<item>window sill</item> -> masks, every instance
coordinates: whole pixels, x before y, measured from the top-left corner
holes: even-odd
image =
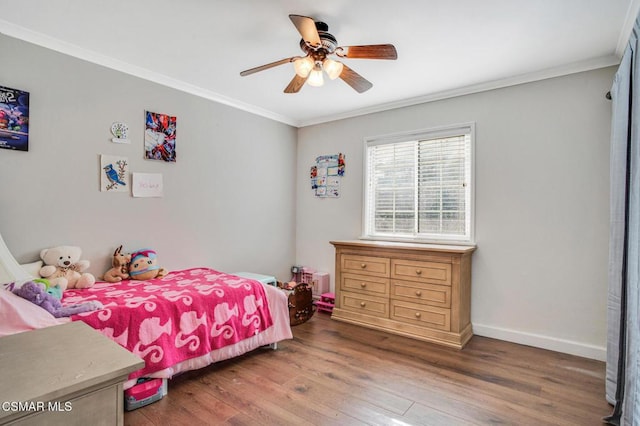
[[[476,250],[476,245],[470,245],[435,244],[431,243],[419,243],[403,241],[397,241],[362,239],[356,240],[330,241],[330,244],[336,244],[347,245],[357,247],[367,247],[379,249],[392,248],[397,248],[410,249],[422,251],[444,252],[457,253],[470,253]]]
[[[469,241],[443,240],[428,240],[424,239],[402,238],[379,237],[365,236],[361,236],[357,239],[364,241],[368,241],[386,243],[384,242],[395,243],[403,243],[423,245],[434,246],[449,246],[476,247],[476,243]]]

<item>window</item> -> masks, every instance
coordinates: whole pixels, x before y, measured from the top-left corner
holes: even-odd
[[[397,240],[417,240],[426,242],[473,243],[473,147],[474,123],[463,125],[378,137],[365,140],[364,215],[364,227],[363,238]]]

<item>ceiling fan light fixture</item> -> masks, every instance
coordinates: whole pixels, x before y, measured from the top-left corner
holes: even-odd
[[[313,59],[308,56],[303,58],[298,59],[293,62],[295,71],[297,75],[303,78],[307,77],[314,67],[314,63]]]
[[[331,80],[334,80],[340,76],[344,68],[343,63],[326,58],[323,63],[323,68]]]
[[[324,85],[323,68],[326,72],[328,77],[333,80],[339,78],[360,94],[372,88],[373,84],[343,63],[329,59],[328,56],[335,55],[340,58],[357,59],[380,59],[393,60],[397,59],[397,52],[394,46],[390,44],[339,46],[335,37],[329,33],[327,24],[302,15],[291,14],[288,16],[302,37],[298,44],[306,56],[294,56],[249,69],[240,72],[240,76],[246,76],[284,64],[293,62],[295,73],[294,77],[284,89],[284,93],[298,93],[305,83],[318,87]]]
[[[310,72],[307,82],[310,86],[319,87],[323,85],[324,84],[324,80],[321,67],[317,66]]]

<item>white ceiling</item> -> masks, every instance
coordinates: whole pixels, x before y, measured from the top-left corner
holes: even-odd
[[[640,0],[324,0],[134,0],[0,0],[0,33],[18,38],[299,127],[380,110],[617,64],[625,46],[640,5]],[[300,35],[288,18],[288,14],[300,14],[326,22],[340,45],[393,43],[399,52],[397,61],[349,59],[343,61],[374,84],[373,88],[360,95],[340,80],[328,81],[320,89],[305,85],[298,94],[284,94],[283,90],[294,75],[293,65],[287,64],[241,78],[239,71],[303,53],[298,46]]]

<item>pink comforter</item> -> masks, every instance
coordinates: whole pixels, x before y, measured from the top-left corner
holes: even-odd
[[[62,303],[68,305],[94,300],[102,301],[104,309],[72,316],[72,320],[80,320],[95,328],[133,353],[144,359],[146,367],[131,374],[130,379],[147,375],[186,360],[207,354],[212,351],[241,341],[269,328],[273,323],[263,286],[260,282],[231,275],[205,268],[196,268],[172,272],[163,278],[144,281],[125,281],[118,283],[97,282],[92,288],[79,290],[73,289],[65,291]]]

